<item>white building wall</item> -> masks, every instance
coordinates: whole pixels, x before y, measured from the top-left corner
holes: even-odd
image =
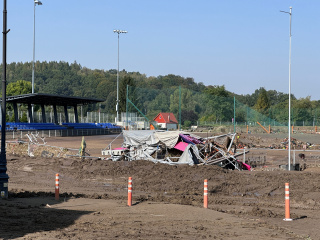
[[[158,123],[156,124],[160,126],[160,128],[166,128],[166,124],[164,123]]]

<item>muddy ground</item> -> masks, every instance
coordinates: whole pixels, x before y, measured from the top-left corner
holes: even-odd
[[[91,156],[82,159],[70,155],[76,155],[80,146],[82,137],[55,138],[45,138],[46,146],[34,148],[34,157],[29,157],[27,144],[20,143],[14,139],[9,139],[7,147],[7,155],[9,182],[9,200],[0,200],[1,222],[0,239],[220,239],[320,239],[319,211],[320,207],[320,154],[319,150],[320,134],[296,134],[292,136],[300,145],[294,153],[296,163],[306,167],[303,171],[286,171],[278,166],[288,164],[288,153],[280,147],[287,135],[283,134],[241,134],[238,139],[250,152],[246,154],[246,160],[255,161],[255,166],[252,171],[233,171],[210,165],[204,166],[172,166],[140,160],[131,162],[113,162],[105,159],[100,153],[116,136],[86,136],[87,151]],[[290,216],[294,221],[285,221],[284,194],[284,186],[286,182],[290,183]],[[127,191],[128,177],[133,177],[133,206],[127,207]],[[208,178],[208,209],[203,208],[203,180]],[[56,172],[60,174],[60,194],[59,201],[55,200],[54,189]],[[112,147],[121,147],[122,137],[112,143]],[[305,153],[305,160],[298,157],[298,153]],[[307,146],[307,151],[302,148],[307,142],[312,144]],[[269,149],[273,143],[279,149]]]

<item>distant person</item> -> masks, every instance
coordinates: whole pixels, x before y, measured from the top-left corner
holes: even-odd
[[[305,159],[305,154],[301,153],[298,155],[301,159],[305,160],[303,159]]]

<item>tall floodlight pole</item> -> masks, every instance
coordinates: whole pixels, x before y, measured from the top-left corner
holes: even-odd
[[[3,2],[3,57],[2,62],[3,66],[2,79],[2,93],[1,116],[1,142],[0,165],[0,198],[3,199],[7,199],[8,197],[8,181],[9,177],[6,172],[7,171],[6,150],[6,62],[7,40],[7,33],[11,30],[7,30],[7,8],[6,10],[7,1],[5,0]]]
[[[291,154],[291,35],[292,37],[291,31],[291,27],[292,11],[292,7],[290,7],[290,11],[289,12],[283,11],[279,11],[281,12],[289,14],[289,104],[288,123],[288,169],[290,172]]]
[[[119,35],[122,33],[127,33],[127,31],[121,30],[113,30],[113,32],[118,34],[118,61],[117,78],[117,92],[116,109],[116,124],[119,120]]]
[[[33,53],[32,70],[32,94],[34,94],[34,86],[35,70],[35,13],[36,5],[42,5],[42,2],[37,0],[34,0],[34,14],[33,31]],[[33,111],[34,113],[33,108],[33,104],[32,107],[32,115],[34,114]]]
[[[32,71],[32,95],[34,92],[34,85],[35,69],[35,13],[36,5],[42,5],[42,2],[37,0],[34,0],[34,16],[33,33],[33,54]]]

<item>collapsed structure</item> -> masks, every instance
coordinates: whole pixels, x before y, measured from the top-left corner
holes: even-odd
[[[235,139],[236,133],[227,134],[205,138],[202,138],[196,135],[180,131],[141,130],[132,130],[130,131],[123,131],[124,142],[121,148],[112,149],[112,142],[107,148],[102,151],[102,155],[107,155],[111,157],[105,158],[114,161],[125,160],[123,161],[148,160],[157,163],[164,163],[173,165],[184,164],[192,165],[196,164],[201,165],[205,165],[212,164],[227,168],[240,170],[245,169],[250,170],[250,166],[237,160],[236,158],[244,153],[237,153],[236,150]]]

